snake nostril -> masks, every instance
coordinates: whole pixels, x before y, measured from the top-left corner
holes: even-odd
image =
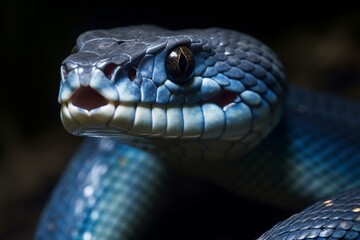
[[[75,91],[76,92],[72,95],[71,100],[72,104],[77,107],[85,109],[89,111],[93,109],[98,108],[104,106],[108,103],[108,100],[106,99],[96,91],[90,87],[82,87]]]
[[[106,64],[103,68],[103,72],[106,77],[111,80],[114,75],[115,71],[117,67],[118,66],[113,63],[108,63],[110,64]]]
[[[132,67],[128,70],[127,74],[130,81],[134,81],[136,78],[137,73],[135,68],[133,67]]]

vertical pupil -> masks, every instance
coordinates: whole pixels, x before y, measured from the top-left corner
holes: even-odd
[[[170,52],[166,59],[166,72],[168,76],[171,81],[177,84],[184,84],[190,81],[193,73],[195,63],[194,58],[194,56],[192,52],[188,47],[184,46],[178,46]]]
[[[185,73],[187,66],[187,60],[185,56],[182,52],[181,50],[178,64],[179,66],[179,70],[181,74]]]

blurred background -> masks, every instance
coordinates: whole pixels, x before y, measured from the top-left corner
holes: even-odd
[[[0,107],[0,239],[31,239],[35,227],[40,213],[51,191],[81,139],[65,132],[60,123],[57,95],[60,77],[59,68],[62,60],[68,55],[75,44],[76,37],[85,30],[149,23],[172,29],[190,28],[221,27],[235,29],[252,35],[269,45],[278,55],[284,64],[287,71],[289,82],[317,90],[360,101],[360,10],[350,1],[342,1],[333,6],[329,3],[325,6],[317,7],[297,1],[284,6],[261,7],[259,3],[245,3],[232,1],[206,2],[195,6],[190,2],[172,1],[162,5],[153,1],[141,2],[132,1],[128,3],[103,1],[97,3],[76,1],[57,1],[43,0],[35,1],[15,0],[2,2],[1,11],[1,68]],[[253,239],[290,213],[251,203],[208,185],[208,202],[200,198],[192,203],[189,209],[193,217],[180,212],[172,212],[167,220],[159,220],[159,227],[150,234],[152,239],[168,239],[175,234],[171,239],[197,239],[231,239],[244,231],[243,239]],[[243,211],[254,211],[252,215],[243,220]],[[218,204],[226,205],[226,208],[217,209]],[[230,222],[223,223],[225,218],[232,218]],[[207,229],[216,229],[217,235]],[[258,217],[263,218],[263,223],[259,223]],[[211,218],[203,216],[211,212]]]

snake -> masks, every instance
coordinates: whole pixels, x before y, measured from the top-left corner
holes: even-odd
[[[87,31],[78,36],[74,49],[63,61],[60,68],[61,78],[58,99],[61,106],[60,114],[63,126],[72,135],[86,137],[73,156],[43,211],[34,235],[34,239],[142,239],[156,219],[156,214],[166,199],[167,185],[173,173],[194,176],[246,199],[286,209],[292,209],[301,206],[303,210],[282,221],[261,235],[258,239],[360,239],[360,103],[297,86],[289,82],[284,66],[271,48],[253,36],[231,29],[217,28],[170,30],[158,26],[145,24]]]

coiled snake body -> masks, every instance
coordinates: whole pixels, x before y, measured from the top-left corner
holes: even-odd
[[[144,25],[104,30],[89,31],[79,36],[74,52],[64,60],[61,69],[62,78],[60,88],[61,117],[66,130],[76,135],[99,137],[86,139],[74,157],[45,209],[35,235],[35,239],[131,239],[139,237],[163,193],[170,168],[199,176],[242,196],[282,207],[304,206],[315,201],[321,201],[312,207],[279,224],[259,238],[262,239],[360,239],[360,191],[358,187],[360,180],[360,108],[359,104],[287,85],[283,66],[272,51],[266,45],[250,36],[236,31],[216,28],[172,31],[154,26]],[[350,191],[329,199],[329,197],[346,189]]]

